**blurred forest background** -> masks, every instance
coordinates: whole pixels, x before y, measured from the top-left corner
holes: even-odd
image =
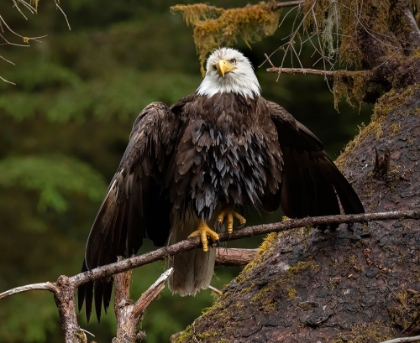
[[[12,1],[1,1],[0,14],[14,31],[29,37],[47,35],[40,44],[32,41],[29,48],[6,45],[0,46],[0,55],[14,62],[15,67],[0,59],[0,76],[17,84],[0,83],[0,292],[25,284],[56,280],[60,274],[73,275],[79,272],[83,258],[85,241],[110,179],[115,171],[126,145],[133,121],[142,108],[153,101],[163,101],[169,104],[194,91],[201,81],[200,67],[192,37],[192,30],[186,26],[180,14],[171,14],[169,6],[192,3],[188,1],[138,0],[106,1],[63,0],[60,4],[71,26],[71,31],[52,0],[40,2],[37,16],[26,12],[28,21],[13,7]],[[333,107],[333,97],[322,77],[282,75],[277,82],[277,75],[266,73],[267,64],[258,68],[264,60],[264,54],[273,52],[289,32],[294,15],[293,11],[273,36],[252,45],[252,50],[239,39],[235,47],[243,51],[252,61],[262,86],[264,96],[282,105],[319,136],[333,160],[358,130],[358,126],[368,121],[369,108],[351,108],[341,102],[339,114]],[[0,301],[0,342],[58,342],[62,340],[58,314],[51,294],[46,292],[29,292]],[[171,334],[182,330],[215,300],[210,291],[203,291],[195,297],[181,298],[166,291],[148,308],[142,326],[147,334],[146,342],[168,341]],[[137,297],[154,282],[165,269],[165,262],[160,262],[134,270],[132,297]],[[97,342],[110,342],[115,329],[112,307],[99,326],[94,320],[89,324],[81,320],[82,327],[95,334]],[[238,269],[218,267],[212,285],[219,289],[238,273]],[[219,0],[210,2],[213,6],[240,7],[259,1]],[[309,48],[303,50],[301,59],[304,66],[310,68],[317,59]],[[242,242],[232,242],[227,246],[258,247],[261,237]],[[11,41],[24,44],[5,30],[4,35]],[[279,66],[282,55],[277,52],[272,61]],[[280,218],[278,214],[263,219],[272,221]],[[145,252],[154,247],[146,244],[140,251]],[[254,223],[263,221],[255,216]]]

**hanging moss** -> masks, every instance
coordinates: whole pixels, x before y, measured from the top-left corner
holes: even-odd
[[[334,75],[334,84],[333,88],[334,100],[334,106],[337,111],[338,109],[338,104],[341,99],[344,98],[348,104],[354,107],[356,106],[360,107],[363,102],[366,93],[369,86],[368,82],[371,77],[372,73],[371,71],[360,71],[358,72],[336,72]]]
[[[362,53],[359,47],[359,38],[355,34],[360,26],[365,26],[368,33],[375,36],[379,39],[387,40],[388,28],[391,2],[388,0],[378,1],[374,3],[360,0],[342,0],[338,1],[324,0],[307,0],[302,7],[303,25],[305,30],[318,32],[321,42],[322,52],[326,58],[337,57],[339,62],[344,65],[360,67],[363,58]],[[374,11],[375,15],[371,16],[371,11]],[[393,48],[390,44],[389,48]]]
[[[194,27],[193,38],[198,51],[202,74],[204,75],[204,63],[208,53],[222,46],[231,46],[236,42],[238,37],[241,37],[247,45],[259,41],[264,37],[272,35],[277,29],[279,22],[280,11],[274,10],[271,3],[262,3],[255,5],[248,5],[242,8],[226,9],[209,6],[204,4],[184,5],[179,5],[171,7],[172,12],[181,12],[187,24]]]

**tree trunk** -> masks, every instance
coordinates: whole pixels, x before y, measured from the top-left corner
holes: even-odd
[[[380,342],[391,338],[414,335],[420,330],[419,308],[420,302],[420,228],[417,220],[392,220],[373,222],[362,228],[342,226],[335,232],[325,233],[312,229],[304,228],[280,234],[271,234],[255,258],[236,279],[227,285],[218,301],[190,326],[176,342],[323,342]],[[390,1],[388,28],[381,31],[382,41],[372,34],[378,28],[377,7],[384,5],[381,1],[364,1],[363,14],[354,37],[362,56],[361,65],[372,71],[370,82],[375,82],[382,93],[376,103],[372,120],[349,145],[337,163],[360,196],[367,212],[419,209],[420,204],[420,86],[420,59],[417,51],[419,44],[419,31],[405,1]],[[366,94],[365,99],[372,100],[372,94]]]

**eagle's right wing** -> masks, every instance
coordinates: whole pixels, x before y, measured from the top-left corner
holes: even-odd
[[[306,216],[335,215],[340,213],[339,202],[346,214],[364,213],[364,208],[359,198],[347,180],[324,151],[323,145],[315,135],[283,108],[274,102],[268,102],[268,107],[270,111],[270,116],[277,129],[278,139],[283,156],[282,177],[280,197],[281,206],[286,216],[293,218],[302,218]]]
[[[171,205],[166,191],[164,187],[164,175],[174,149],[181,123],[180,117],[175,115],[173,111],[163,103],[156,102],[147,106],[139,115],[134,123],[127,147],[94,222],[87,242],[82,271],[86,271],[97,267],[116,262],[118,256],[129,257],[137,252],[142,244],[144,236],[150,238],[155,245],[164,245],[169,235]],[[100,320],[102,303],[106,312],[111,297],[112,289],[112,278],[107,278],[88,283],[78,287],[78,301],[79,311],[85,301],[87,319],[91,315],[93,296],[95,300],[95,307],[98,320]]]

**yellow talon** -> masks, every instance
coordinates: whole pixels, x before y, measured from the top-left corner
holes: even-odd
[[[202,247],[203,247],[203,251],[206,252],[209,250],[208,245],[208,237],[210,237],[212,241],[218,241],[219,237],[217,233],[210,228],[206,223],[206,222],[201,219],[200,218],[198,229],[190,234],[188,238],[196,237],[197,236],[201,237]]]
[[[227,231],[229,234],[233,232],[233,218],[235,217],[240,223],[242,225],[246,223],[246,219],[238,213],[230,209],[226,208],[221,211],[217,219],[219,223],[223,223],[226,217],[227,219]]]

